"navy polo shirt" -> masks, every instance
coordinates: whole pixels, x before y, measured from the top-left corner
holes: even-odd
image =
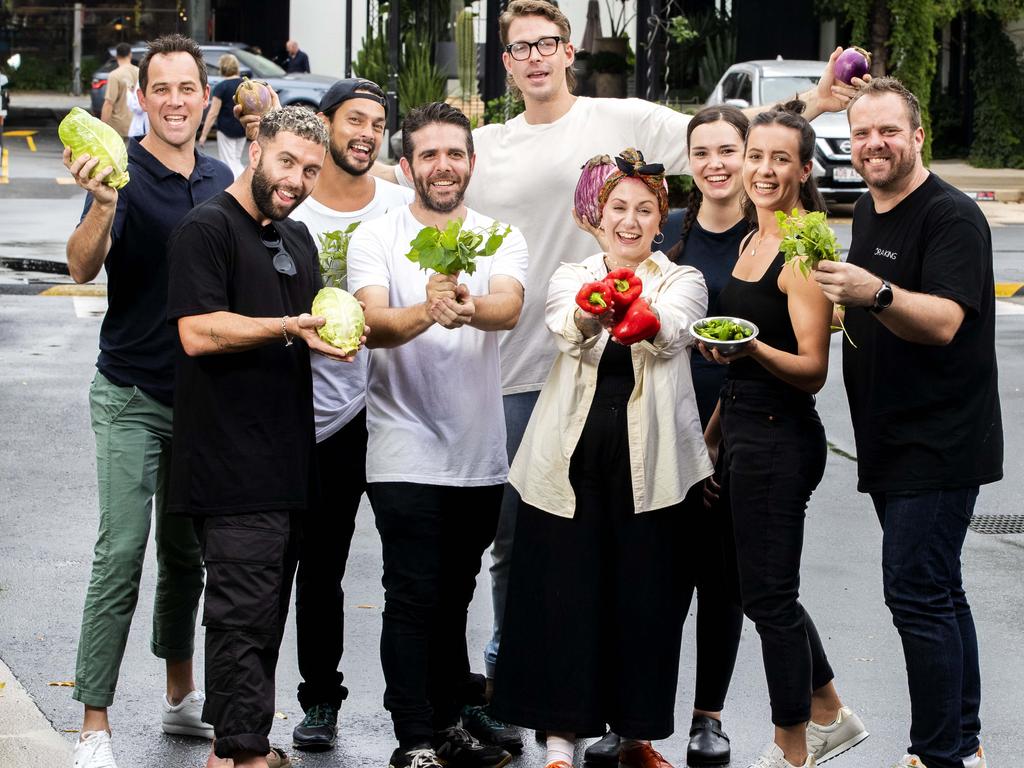
[[[223,190],[233,182],[233,174],[224,163],[196,151],[194,170],[188,179],[166,167],[137,141],[131,138],[128,148],[129,183],[120,190],[111,234],[112,244],[105,260],[108,283],[108,307],[100,332],[100,352],[96,367],[107,379],[120,386],[136,386],[147,394],[168,405],[173,403],[176,327],[167,323],[166,312],[168,284],[167,240],[181,219],[193,208]],[[83,217],[92,203],[92,195],[87,195]]]

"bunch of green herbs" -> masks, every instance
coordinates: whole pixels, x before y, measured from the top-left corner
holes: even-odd
[[[328,231],[318,234],[319,246],[319,266],[324,287],[333,287],[345,290],[347,286],[347,250],[352,234],[359,225],[358,221],[350,224],[343,230]]]
[[[796,208],[788,215],[783,211],[776,211],[775,215],[783,238],[780,243],[780,250],[784,255],[785,263],[800,269],[806,279],[810,273],[823,260],[840,262],[839,249],[834,231],[828,225],[826,214],[822,212],[811,212],[801,215]],[[838,329],[833,326],[833,330],[841,330],[855,349],[856,345],[845,328],[843,320],[845,309],[842,305],[836,305],[837,315],[840,325]]]
[[[405,255],[423,269],[446,275],[455,275],[460,273],[473,274],[476,268],[475,258],[493,256],[512,229],[508,226],[495,221],[487,229],[475,229],[463,228],[463,219],[454,219],[442,230],[435,226],[429,226],[422,229],[410,243],[411,250]]]

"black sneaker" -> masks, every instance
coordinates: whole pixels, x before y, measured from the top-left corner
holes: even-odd
[[[461,716],[461,721],[463,728],[480,741],[487,744],[503,748],[511,752],[518,753],[523,750],[523,742],[518,729],[491,717],[488,706],[467,706],[462,709]]]
[[[501,768],[512,760],[512,755],[503,748],[482,744],[461,726],[453,726],[436,733],[434,741],[436,756],[447,768]]]
[[[338,709],[329,704],[317,704],[310,707],[306,712],[303,721],[293,729],[293,747],[300,750],[315,751],[325,751],[333,748],[336,739],[337,727]]]
[[[435,752],[428,743],[408,749],[396,748],[389,759],[389,768],[444,768],[443,764],[439,761]]]

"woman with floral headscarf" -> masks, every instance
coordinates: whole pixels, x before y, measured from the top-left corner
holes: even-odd
[[[619,760],[622,768],[663,768],[669,765],[649,744],[671,735],[682,624],[687,611],[677,584],[682,502],[689,488],[713,473],[703,439],[689,367],[690,323],[704,315],[708,295],[699,271],[672,263],[661,251],[650,252],[667,217],[667,194],[662,166],[646,164],[637,150],[624,151],[600,193],[602,241],[607,249],[578,263],[563,263],[551,278],[545,319],[560,352],[542,391],[508,478],[521,495],[492,709],[503,720],[547,732],[547,768],[571,768],[574,738],[604,735],[606,722],[623,737]],[[632,269],[642,282],[642,295],[661,324],[650,336],[627,346],[616,336],[610,310],[595,316],[575,303],[580,288],[622,268]]]

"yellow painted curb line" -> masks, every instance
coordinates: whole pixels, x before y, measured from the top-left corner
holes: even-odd
[[[44,296],[84,296],[105,297],[107,293],[106,285],[65,285],[53,286],[41,292],[39,295]]]
[[[1024,295],[1024,283],[1016,282],[1012,283],[1002,282],[995,283],[995,296],[999,298],[1006,298]]]

